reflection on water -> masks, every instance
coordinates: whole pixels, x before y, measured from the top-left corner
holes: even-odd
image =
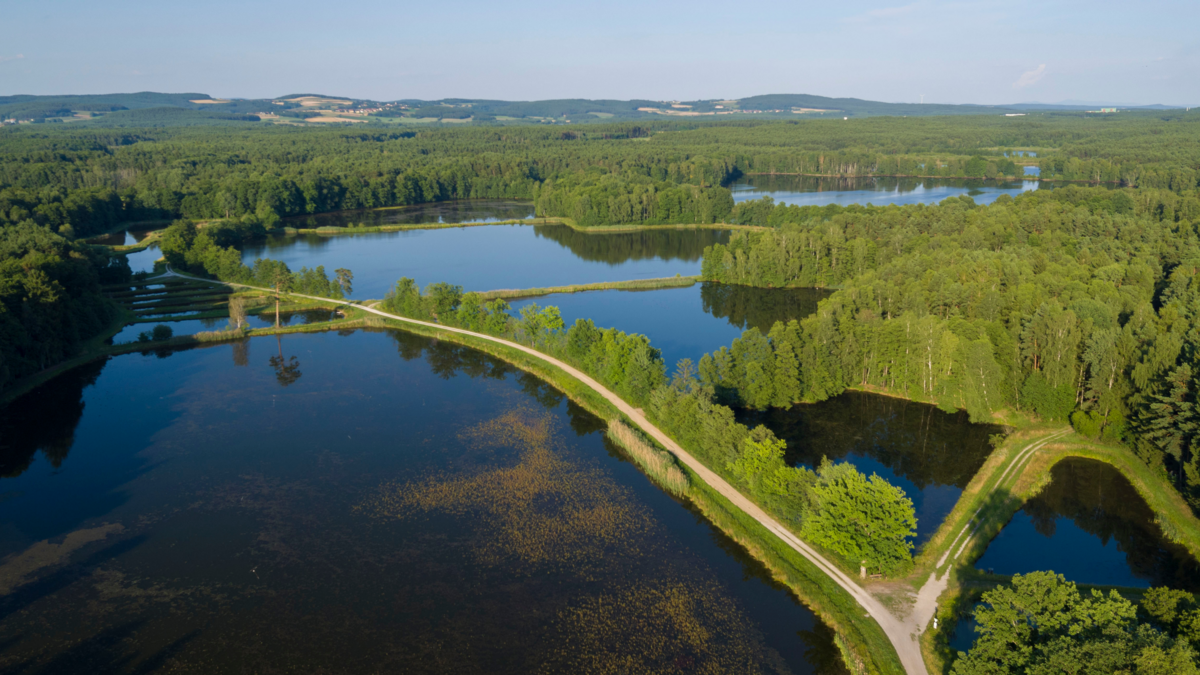
[[[1003,194],[1015,196],[1022,192],[1039,189],[1038,181],[1003,181],[872,177],[836,178],[788,175],[753,175],[741,178],[729,186],[736,202],[771,196],[776,202],[800,206],[837,204],[841,205],[934,204],[947,198],[963,195],[970,196],[977,204],[989,204]]]
[[[258,256],[282,260],[293,269],[323,265],[328,271],[342,266],[354,271],[355,298],[382,298],[401,276],[415,278],[422,287],[439,280],[462,286],[469,291],[552,286],[698,274],[704,247],[718,241],[727,241],[727,233],[702,229],[596,234],[580,234],[566,226],[491,225],[460,228],[332,235],[277,235],[243,246],[243,261],[250,265]]]
[[[1043,491],[1028,501],[990,544],[975,566],[980,569],[991,569],[1000,574],[1026,573],[1037,570],[1051,570],[1074,582],[1139,587],[1169,586],[1194,592],[1200,589],[1200,567],[1184,548],[1165,539],[1151,509],[1122,474],[1107,463],[1080,458],[1067,458],[1051,468],[1051,482]]]
[[[614,290],[552,295],[510,301],[515,316],[522,307],[532,304],[558,306],[568,327],[578,319],[591,319],[599,328],[613,327],[627,333],[638,333],[650,337],[652,346],[660,350],[669,372],[682,357],[697,362],[702,355],[728,345],[748,328],[757,328],[765,332],[777,321],[798,320],[816,311],[816,303],[830,293],[819,289],[771,289],[703,283],[689,287],[633,291]]]
[[[7,475],[0,482],[0,661],[38,672],[242,671],[459,673],[656,672],[842,672],[832,632],[771,579],[770,573],[688,507],[653,486],[603,435],[604,425],[547,383],[477,351],[400,332],[360,331],[268,337],[175,352],[166,360],[134,354],[114,357],[56,379],[5,409],[0,433]],[[47,422],[40,433],[23,430],[31,419]]]
[[[535,236],[553,241],[566,248],[582,260],[619,264],[632,260],[644,260],[648,259],[698,261],[702,259],[705,248],[718,243],[728,243],[730,233],[726,230],[704,229],[664,229],[606,234],[582,231],[564,226],[542,226],[533,227]]]
[[[965,412],[949,414],[929,405],[868,393],[848,391],[832,399],[816,404],[800,404],[788,409],[738,410],[738,420],[750,426],[765,425],[788,444],[787,458],[790,463],[816,468],[824,456],[833,461],[849,461],[865,474],[875,473],[903,489],[914,504],[918,518],[916,544],[920,545],[935,532],[992,450],[988,437],[1000,431],[996,426],[970,423]]]
[[[490,222],[531,219],[535,216],[532,202],[481,199],[440,202],[401,207],[333,212],[288,218],[281,224],[300,229],[326,227],[377,226],[440,223]]]

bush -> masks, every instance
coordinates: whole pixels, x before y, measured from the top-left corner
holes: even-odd
[[[152,329],[151,338],[155,341],[164,341],[170,339],[173,335],[173,330],[168,326],[164,324],[158,324]]]

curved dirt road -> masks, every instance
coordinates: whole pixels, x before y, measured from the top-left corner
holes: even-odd
[[[564,371],[601,395],[623,413],[640,428],[673,454],[706,483],[815,565],[854,598],[881,627],[894,647],[907,675],[929,675],[916,637],[920,627],[896,617],[876,599],[833,564],[793,534],[722,478],[710,470],[645,418],[643,414],[585,373],[559,360],[520,344],[492,336],[449,326],[407,318],[355,303],[288,292],[291,296],[351,306],[392,320],[424,326],[438,330],[466,335],[500,344],[531,355]],[[202,279],[168,269],[164,276],[173,276],[198,281],[251,289],[273,293],[273,289]]]

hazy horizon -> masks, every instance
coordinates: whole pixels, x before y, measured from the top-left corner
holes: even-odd
[[[215,97],[267,98],[304,91],[377,100],[462,98],[537,100],[568,98],[678,100],[733,98],[784,92],[902,103],[1002,104],[1077,101],[1131,105],[1189,105],[1200,100],[1200,48],[1190,28],[1200,19],[1200,4],[1164,1],[1141,3],[1096,2],[1081,8],[1032,0],[855,4],[767,3],[744,9],[710,2],[663,5],[616,1],[577,9],[538,0],[499,5],[472,0],[406,5],[367,1],[334,6],[303,0],[284,8],[217,0],[176,6],[137,0],[100,4],[68,0],[57,3],[20,3],[8,8],[0,33],[0,94],[88,94],[145,91],[206,93]]]

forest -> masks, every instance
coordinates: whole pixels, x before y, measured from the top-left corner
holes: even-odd
[[[1084,436],[1126,440],[1146,463],[1172,476],[1195,509],[1200,507],[1200,440],[1194,408],[1200,311],[1200,202],[1195,195],[1152,190],[1069,187],[1002,197],[990,206],[977,206],[968,198],[949,199],[936,206],[795,208],[763,203],[739,203],[736,214],[769,229],[734,233],[729,243],[707,247],[701,273],[706,281],[765,287],[802,286],[836,289],[813,316],[787,324],[777,323],[766,336],[756,330],[699,361],[700,376],[726,402],[761,408],[829,398],[851,387],[882,391],[967,411],[980,422],[1003,408],[1019,407],[1047,419],[1070,420]]]

